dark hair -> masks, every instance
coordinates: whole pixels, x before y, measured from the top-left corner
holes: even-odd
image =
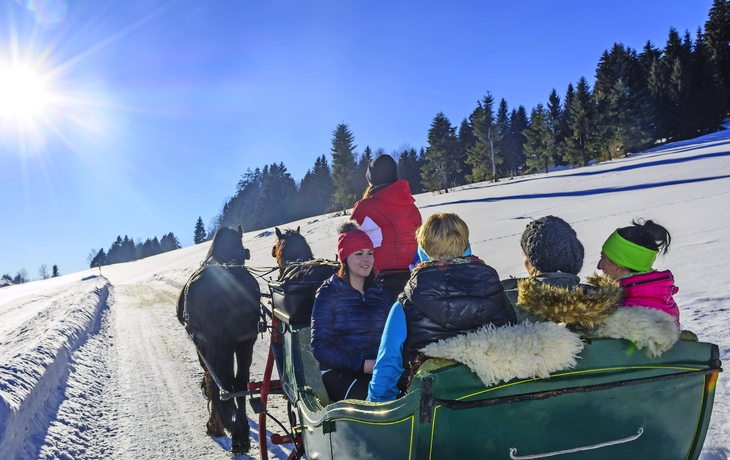
[[[352,287],[349,276],[349,268],[347,265],[347,259],[340,261],[340,267],[337,272],[336,275],[341,279],[348,285]],[[375,285],[375,271],[374,269],[370,271],[370,274],[365,278],[364,285],[365,289]]]
[[[657,251],[661,254],[667,254],[671,239],[670,233],[662,226],[651,220],[638,219],[632,221],[632,226],[622,228],[618,230],[618,234],[625,239],[631,242],[651,250]]]

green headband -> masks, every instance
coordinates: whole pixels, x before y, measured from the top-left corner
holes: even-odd
[[[629,241],[620,236],[617,229],[609,237],[603,245],[602,252],[613,262],[620,267],[624,267],[637,272],[645,272],[651,270],[653,264],[659,251],[655,251]]]

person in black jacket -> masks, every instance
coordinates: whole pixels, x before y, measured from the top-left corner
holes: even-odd
[[[428,344],[464,333],[470,332],[489,324],[500,326],[515,322],[515,314],[506,298],[496,270],[471,253],[468,226],[458,215],[451,213],[442,213],[430,216],[416,232],[420,262],[414,269],[404,290],[390,311],[383,334],[368,394],[368,401],[389,401],[394,399],[405,386],[411,367],[420,350]]]
[[[347,399],[365,399],[387,313],[391,305],[389,295],[382,285],[375,281],[373,273],[373,243],[366,233],[359,229],[354,221],[347,221],[341,226],[338,241],[338,257],[341,263],[339,272],[324,282],[317,292],[312,313],[311,344],[313,355],[319,362],[324,384],[332,401]]]

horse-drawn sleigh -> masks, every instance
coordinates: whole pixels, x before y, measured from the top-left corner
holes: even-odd
[[[327,263],[296,261],[302,257],[284,255],[285,238],[299,232],[283,233],[277,231],[277,245],[274,250],[281,271],[279,280],[268,282],[270,305],[260,304],[265,320],[259,330],[268,330],[272,343],[262,381],[248,384],[251,405],[259,415],[259,436],[261,459],[268,459],[267,438],[274,444],[291,444],[291,458],[372,459],[414,459],[493,458],[530,459],[550,457],[576,459],[654,458],[671,459],[698,459],[708,427],[714,399],[714,385],[721,369],[717,345],[681,339],[659,357],[649,357],[626,339],[584,338],[576,366],[551,373],[549,378],[511,378],[488,386],[468,366],[449,359],[428,359],[414,374],[407,394],[395,401],[380,403],[352,400],[330,402],[310,346],[310,319],[314,295],[327,269]],[[283,393],[288,401],[288,428],[279,422],[284,434],[267,434],[268,395]],[[279,364],[280,380],[272,379],[274,364]],[[222,389],[222,399],[241,394]],[[309,270],[310,277],[283,275]],[[311,272],[313,266],[325,266],[316,276]]]

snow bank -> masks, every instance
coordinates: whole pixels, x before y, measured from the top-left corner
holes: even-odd
[[[35,302],[20,301],[17,305],[8,304],[4,309],[2,321],[23,318],[20,327],[15,328],[12,334],[5,335],[0,343],[0,458],[16,458],[22,451],[35,448],[44,437],[49,423],[63,398],[63,390],[71,365],[71,354],[85,342],[90,332],[98,327],[100,314],[105,307],[110,285],[104,277],[92,277],[46,292]]]

